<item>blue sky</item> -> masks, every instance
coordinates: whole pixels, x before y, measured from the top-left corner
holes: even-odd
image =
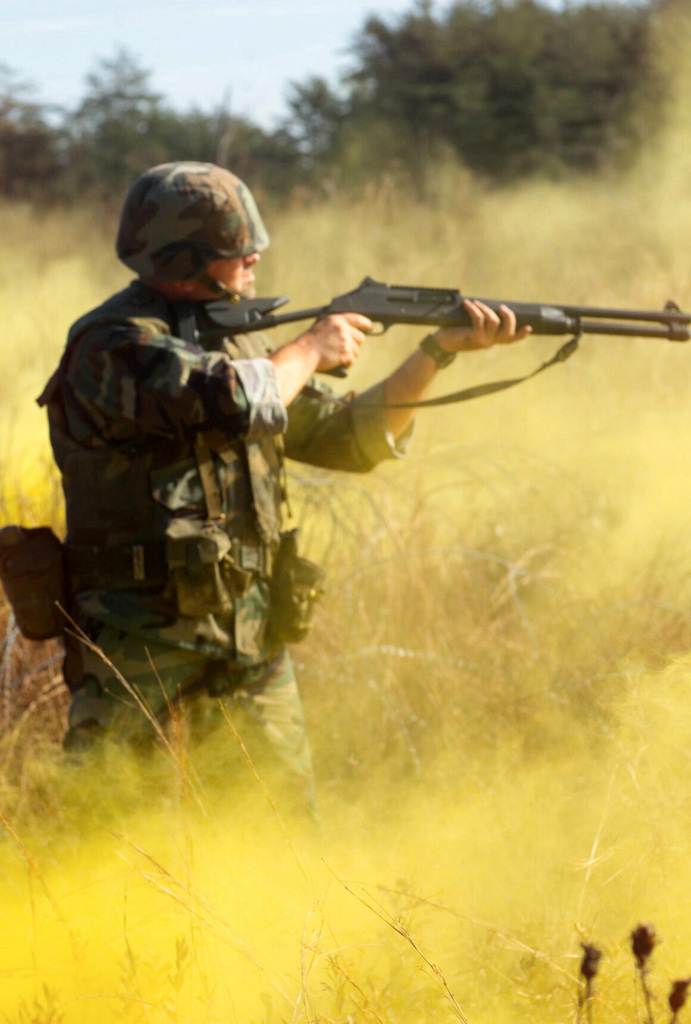
[[[73,108],[84,94],[85,77],[102,58],[111,58],[121,46],[132,52],[142,67],[152,72],[151,85],[179,110],[195,105],[208,111],[227,98],[231,111],[270,128],[285,110],[285,92],[288,81],[303,81],[311,75],[321,75],[333,82],[349,66],[345,51],[368,14],[376,12],[388,21],[414,8],[414,0],[106,0],[0,0],[0,63],[36,86],[35,99]],[[442,11],[449,0],[437,0],[435,10]]]

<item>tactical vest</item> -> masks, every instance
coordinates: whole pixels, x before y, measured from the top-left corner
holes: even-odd
[[[250,576],[270,577],[280,535],[281,507],[284,497],[282,437],[219,439],[219,431],[190,440],[144,436],[119,443],[104,439],[71,397],[66,361],[90,329],[112,325],[153,323],[157,333],[176,333],[178,328],[166,301],[137,283],[76,323],[72,328],[63,360],[38,402],[48,406],[51,441],[62,474],[66,505],[67,534],[65,542],[74,593],[87,588],[118,590],[174,588],[181,614],[199,616],[227,611],[233,594],[246,587]],[[246,358],[268,354],[261,337],[238,337],[224,347],[229,354]]]

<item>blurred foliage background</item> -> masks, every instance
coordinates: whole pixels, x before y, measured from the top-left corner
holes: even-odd
[[[632,161],[642,146],[654,144],[665,96],[664,70],[659,59],[661,25],[671,9],[685,7],[684,0],[570,3],[557,8],[539,0],[457,0],[438,14],[429,0],[418,0],[405,15],[388,20],[373,15],[364,23],[350,49],[352,71],[334,87],[319,77],[291,83],[285,121],[270,132],[234,114],[222,102],[215,110],[175,110],[151,88],[149,72],[126,49],[98,62],[86,79],[82,101],[70,110],[34,103],[31,83],[20,80],[10,66],[0,66],[0,195],[51,203],[97,198],[113,203],[143,167],[179,158],[215,161],[250,179],[261,194],[283,202],[296,195],[320,195],[344,188],[355,190],[393,174],[423,197],[430,192],[430,167],[451,159],[491,182],[508,182],[536,173],[554,178],[575,171],[593,173]]]

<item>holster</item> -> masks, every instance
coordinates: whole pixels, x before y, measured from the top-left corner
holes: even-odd
[[[281,533],[280,542],[271,583],[271,596],[270,637],[274,643],[298,642],[306,638],[312,623],[316,604],[324,592],[324,570],[315,563],[298,555],[298,529]]]
[[[29,528],[12,525],[0,529],[0,579],[15,616],[18,627],[25,637],[32,640],[44,640],[63,634],[66,621],[58,606],[66,608],[66,591],[63,546],[61,542],[49,527]]]

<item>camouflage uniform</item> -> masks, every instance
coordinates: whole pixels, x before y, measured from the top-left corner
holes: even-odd
[[[66,745],[103,730],[135,738],[148,733],[180,697],[201,690],[217,695],[227,694],[250,711],[278,755],[298,775],[309,780],[311,767],[302,709],[289,655],[274,628],[272,574],[280,543],[285,489],[284,457],[332,469],[366,472],[381,460],[401,455],[407,442],[397,446],[387,432],[384,411],[371,406],[383,397],[380,385],[342,407],[303,393],[286,409],[282,404],[267,337],[256,334],[226,339],[211,351],[182,336],[181,317],[192,312],[198,328],[206,327],[204,303],[184,304],[185,310],[139,279],[73,325],[61,363],[38,402],[48,408],[52,448],[63,478],[73,615],[81,628],[113,664],[125,681],[95,651],[68,641],[64,676],[73,693]],[[151,265],[151,273],[162,279],[201,275],[188,254],[175,250]],[[117,240],[120,256],[147,237],[145,216],[130,238]],[[267,239],[247,231],[247,251],[256,251]]]

